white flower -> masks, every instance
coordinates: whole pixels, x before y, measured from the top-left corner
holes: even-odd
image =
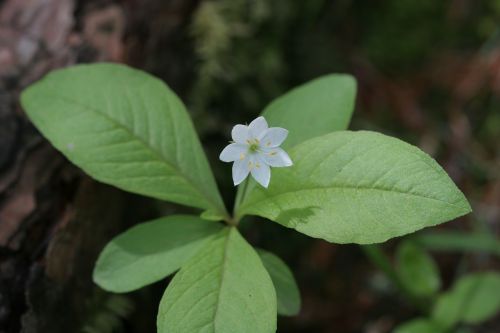
[[[250,173],[257,182],[267,189],[270,181],[270,167],[287,167],[293,164],[287,153],[279,147],[286,138],[289,131],[283,128],[275,127],[268,128],[266,120],[261,116],[252,121],[248,126],[242,125],[238,125],[234,126],[231,133],[233,142],[223,149],[219,158],[225,162],[234,162],[232,170],[234,185],[240,184]]]

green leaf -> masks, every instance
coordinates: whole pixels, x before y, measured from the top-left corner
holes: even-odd
[[[269,189],[258,186],[251,189],[237,209],[238,218],[246,214],[262,216],[311,236],[337,243],[353,243],[366,244],[386,241],[390,238],[413,232],[422,228],[442,223],[470,212],[470,207],[466,199],[440,166],[429,156],[417,148],[397,139],[373,132],[363,131],[358,132],[342,131],[311,139],[291,149],[290,155],[294,163],[293,167],[273,169]]]
[[[287,129],[289,134],[282,147],[289,148],[308,139],[335,131],[347,129],[354,109],[356,90],[356,81],[352,76],[341,74],[331,74],[313,80],[295,88],[276,99],[264,109],[262,114],[271,126],[279,126]]]
[[[439,251],[456,251],[492,253],[500,257],[500,241],[496,239],[494,235],[484,232],[477,232],[469,233],[453,231],[438,231],[436,232],[430,232],[418,235],[415,239],[417,243],[426,248]]]
[[[175,276],[166,290],[161,302],[158,314],[157,325],[159,333],[209,332],[224,333],[238,333],[242,332],[257,333],[270,333],[276,331],[276,294],[271,279],[254,249],[244,240],[236,229],[227,227],[201,249],[196,256],[189,260]]]
[[[432,257],[426,252],[413,243],[405,240],[398,248],[397,252],[398,266],[398,272],[401,281],[407,290],[408,290],[417,297],[427,297],[431,296],[439,290],[441,285],[441,281],[438,268]]]
[[[126,292],[138,289],[144,286],[160,280],[177,270],[192,256],[200,249],[210,235],[215,234],[223,228],[221,224],[205,221],[196,216],[179,215],[162,218],[137,225],[116,237],[108,243],[98,258],[93,275],[94,282],[106,290],[114,292]]]
[[[258,253],[265,267],[271,278],[276,291],[277,299],[277,310],[279,314],[287,316],[292,316],[299,313],[301,304],[300,293],[295,280],[291,271],[281,259],[272,253],[259,249]]]
[[[219,213],[215,211],[209,210],[204,210],[200,215],[201,218],[205,220],[212,221],[220,221],[224,220],[224,216]]]
[[[445,331],[441,328],[437,324],[430,320],[425,318],[418,318],[405,323],[400,325],[394,329],[393,333],[440,333]]]
[[[471,273],[457,281],[451,290],[441,295],[435,304],[432,315],[435,321],[446,327],[451,327],[460,322],[471,324],[476,324],[486,320],[498,314],[500,310],[500,299],[499,295],[500,285],[500,274],[495,272]]]
[[[188,114],[181,100],[161,81],[146,73],[116,64],[94,64],[77,66],[52,72],[40,81],[23,92],[21,102],[29,117],[46,138],[68,158],[95,179],[128,191],[204,209],[213,209],[225,214],[224,207],[208,163]]]

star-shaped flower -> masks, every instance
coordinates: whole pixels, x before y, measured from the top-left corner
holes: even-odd
[[[238,124],[234,126],[231,133],[233,142],[224,148],[219,157],[223,162],[234,162],[232,170],[232,174],[234,185],[240,184],[250,173],[256,181],[264,187],[267,188],[269,184],[271,174],[270,167],[287,167],[293,164],[289,156],[283,149],[279,148],[288,135],[288,130],[278,127],[273,127],[269,128],[265,119],[261,116],[252,121],[248,126]]]

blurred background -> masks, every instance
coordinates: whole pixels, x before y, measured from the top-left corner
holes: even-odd
[[[358,81],[357,105],[350,128],[380,131],[412,143],[436,158],[471,202],[474,212],[458,220],[374,247],[329,244],[257,218],[244,220],[243,231],[251,243],[276,253],[292,268],[302,294],[302,310],[296,317],[279,317],[278,332],[350,332],[385,333],[414,318],[426,316],[438,296],[450,289],[459,278],[475,272],[500,270],[500,0],[307,0],[116,0],[0,0],[0,333],[23,332],[155,332],[156,308],[167,281],[127,295],[112,295],[98,289],[91,281],[91,271],[97,254],[111,237],[142,220],[187,209],[178,206],[158,203],[96,183],[64,159],[30,124],[18,102],[20,91],[52,69],[85,62],[115,61],[148,71],[166,81],[185,101],[200,135],[227,204],[231,206],[234,193],[229,166],[217,160],[219,152],[227,143],[232,125],[252,121],[269,101],[295,86],[326,73],[351,73]],[[397,253],[402,243],[412,241],[423,255],[434,263],[438,285],[422,296],[397,273],[402,260]],[[500,316],[496,314],[481,322],[459,324],[449,332],[500,333]],[[489,296],[500,299],[499,289],[488,291]]]

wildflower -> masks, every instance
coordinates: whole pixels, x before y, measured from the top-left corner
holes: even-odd
[[[248,126],[238,124],[234,126],[231,133],[233,142],[224,148],[219,157],[221,161],[228,162],[234,162],[232,169],[232,174],[234,185],[240,184],[250,173],[255,180],[264,187],[267,188],[269,184],[271,174],[270,167],[287,167],[293,164],[289,156],[283,149],[279,148],[288,135],[288,130],[278,127],[273,127],[269,128],[265,119],[261,116],[252,121]]]

